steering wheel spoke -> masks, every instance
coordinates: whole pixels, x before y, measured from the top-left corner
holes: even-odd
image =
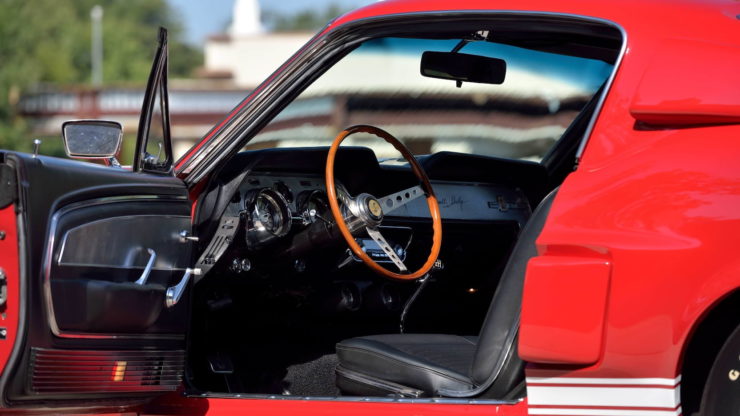
[[[420,197],[425,195],[425,193],[421,187],[419,185],[379,198],[384,214],[390,213],[391,212]]]
[[[406,266],[391,246],[387,242],[378,229],[367,227],[366,230],[368,234],[378,245],[399,269],[401,273],[409,271]]]

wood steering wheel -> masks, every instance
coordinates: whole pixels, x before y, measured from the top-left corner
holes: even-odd
[[[341,233],[352,252],[374,271],[384,276],[396,279],[411,280],[424,276],[433,266],[440,252],[442,233],[440,209],[430,182],[425,172],[411,153],[399,140],[380,128],[368,125],[356,125],[341,131],[334,140],[328,154],[325,173],[326,187],[331,212]],[[377,199],[371,195],[363,193],[355,197],[348,197],[343,201],[347,207],[346,218],[339,204],[334,175],[335,158],[340,145],[348,136],[361,132],[368,133],[382,138],[400,152],[409,164],[421,184]],[[384,215],[421,196],[425,196],[433,224],[433,238],[430,253],[425,263],[416,271],[410,272],[401,259],[380,233],[379,228]],[[398,273],[389,270],[380,265],[364,252],[353,236],[353,232],[359,232],[364,229],[399,269]]]

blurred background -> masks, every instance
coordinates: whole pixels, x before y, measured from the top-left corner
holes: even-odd
[[[169,90],[173,146],[176,158],[185,153],[236,105],[334,17],[376,0],[207,0],[0,0],[0,148],[31,152],[33,139],[42,139],[41,154],[64,157],[60,124],[70,119],[103,119],[121,122],[125,133],[120,162],[131,164],[144,89],[156,47],[158,26],[169,28]],[[418,67],[422,50],[450,51],[458,41],[423,46],[389,40],[361,47],[332,68],[248,143],[247,148],[326,145],[342,128],[354,124],[373,124],[391,131],[416,154],[453,151],[540,161],[611,72],[611,65],[602,62],[486,43],[471,44],[465,51],[506,59],[508,69],[504,85],[467,84],[457,89],[454,82],[420,77]],[[374,139],[357,136],[349,143],[371,147],[379,158],[397,157],[394,149]]]
[[[144,88],[156,46],[157,29],[160,25],[169,29],[170,103],[174,147],[177,158],[189,148],[257,85],[330,20],[371,0],[294,0],[282,2],[261,0],[50,0],[0,0],[0,148],[30,152],[33,139],[42,139],[41,154],[64,156],[61,138],[61,123],[66,120],[94,118],[115,120],[123,123],[125,136],[120,159],[124,163],[131,162]]]

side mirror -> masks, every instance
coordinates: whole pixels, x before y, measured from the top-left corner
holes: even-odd
[[[122,141],[123,133],[121,124],[113,121],[92,120],[65,121],[62,126],[62,134],[66,153],[70,158],[92,159],[113,158],[119,151]]]
[[[454,80],[459,83],[464,82],[469,82],[491,84],[502,84],[505,79],[507,66],[505,61],[501,59],[460,53],[456,52],[439,52],[427,51],[423,53],[421,61],[421,74],[427,77],[443,79]]]

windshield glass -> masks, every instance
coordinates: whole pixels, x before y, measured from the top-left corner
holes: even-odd
[[[611,73],[612,65],[602,61],[549,53],[485,41],[476,41],[465,44],[459,52],[469,54],[504,59],[507,67],[505,81],[499,85],[463,82],[459,87],[457,81],[423,77],[420,71],[421,56],[426,51],[450,52],[460,43],[460,39],[422,39],[387,37],[367,41],[346,56],[315,81],[248,143],[246,149],[282,147],[328,146],[339,131],[354,124],[370,124],[384,129],[399,139],[416,155],[450,151],[539,161],[558,139]],[[373,136],[358,134],[347,139],[343,144],[371,147],[379,159],[394,158],[399,154],[391,146]]]

